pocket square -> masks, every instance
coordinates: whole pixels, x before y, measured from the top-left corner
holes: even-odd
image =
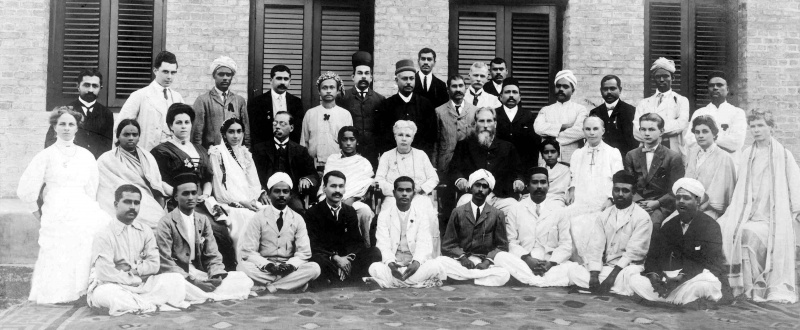
[[[697,251],[701,250],[701,246],[697,246],[693,249],[695,249],[695,251]]]

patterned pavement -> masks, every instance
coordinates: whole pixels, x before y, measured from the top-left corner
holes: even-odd
[[[0,312],[0,329],[281,329],[490,329],[740,329],[796,329],[800,327],[800,312],[797,305],[759,304],[741,302],[714,310],[689,310],[667,307],[650,307],[638,304],[629,298],[614,296],[599,296],[571,293],[565,288],[539,288],[507,286],[496,288],[479,287],[469,284],[457,284],[428,289],[383,290],[367,285],[333,289],[319,289],[297,294],[264,295],[244,301],[227,301],[202,304],[187,311],[108,317],[84,306],[20,304]]]

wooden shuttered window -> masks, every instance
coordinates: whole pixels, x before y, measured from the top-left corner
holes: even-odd
[[[730,46],[730,12],[723,0],[654,0],[646,2],[645,59],[645,78],[648,82],[645,86],[644,97],[652,95],[656,90],[656,85],[651,79],[649,70],[653,62],[660,57],[666,57],[676,62],[676,71],[672,89],[687,97],[692,110],[706,106],[710,101],[707,88],[707,75],[713,71],[722,71],[732,77],[729,59],[731,50]]]
[[[520,106],[527,111],[537,111],[551,102],[550,82],[560,67],[560,60],[557,55],[558,41],[556,27],[557,6],[507,6],[485,5],[459,5],[451,2],[450,45],[450,55],[457,60],[451,61],[449,69],[450,74],[458,73],[466,77],[472,64],[478,60],[488,64],[494,57],[500,57],[506,60],[510,75],[520,80],[522,101]]]
[[[283,64],[292,69],[292,78],[289,92],[303,99],[304,107],[310,108],[319,104],[316,80],[323,72],[332,71],[341,76],[346,88],[353,86],[350,77],[352,73],[351,56],[358,50],[372,51],[372,29],[373,6],[371,1],[285,0],[259,0],[253,2],[255,16],[252,20],[251,44],[256,51],[252,53],[254,65],[250,85],[250,97],[260,95],[270,90],[270,71],[273,66]]]
[[[51,8],[51,25],[48,76],[47,109],[73,102],[78,95],[77,84],[77,76],[80,70],[96,68],[103,74],[103,88],[98,96],[98,101],[112,108],[120,108],[131,92],[149,84],[152,78],[152,58],[163,49],[163,17],[164,5],[163,0],[114,0],[110,1],[92,0],[53,0]]]

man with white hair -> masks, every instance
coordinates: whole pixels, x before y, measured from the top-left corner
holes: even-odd
[[[501,211],[486,203],[487,198],[494,188],[496,182],[494,177],[488,170],[480,169],[471,174],[468,181],[471,191],[471,199],[469,203],[457,207],[452,213],[448,222],[446,232],[442,241],[442,256],[437,259],[447,276],[457,280],[474,280],[475,285],[492,286],[502,286],[509,280],[510,274],[506,269],[494,265],[494,258],[500,253],[508,253],[508,243],[504,215]]]
[[[336,73],[329,71],[321,75],[316,82],[321,101],[320,105],[310,109],[305,113],[303,120],[300,144],[308,149],[309,154],[314,160],[318,171],[323,171],[325,163],[330,155],[340,152],[337,137],[339,131],[343,126],[353,126],[352,116],[347,110],[336,105],[335,99],[343,89],[343,82]]]
[[[697,209],[705,193],[702,183],[692,178],[681,178],[673,185],[672,190],[676,197],[678,216],[665,223],[653,238],[644,266],[643,276],[635,276],[631,282],[633,291],[642,298],[652,301],[660,301],[683,305],[701,299],[716,301],[723,299],[722,303],[731,303],[733,296],[727,277],[727,270],[724,264],[725,258],[722,247],[722,234],[719,224],[713,219]],[[702,306],[703,300],[697,302]]]
[[[495,109],[502,106],[500,101],[497,96],[484,92],[483,87],[489,78],[489,67],[483,62],[476,62],[470,67],[470,71],[468,77],[470,85],[467,92],[464,97],[464,101],[478,108],[487,107]]]
[[[244,136],[243,145],[250,147],[250,128],[246,102],[244,98],[230,90],[230,84],[237,71],[237,65],[232,58],[225,56],[220,56],[211,63],[209,70],[216,85],[208,92],[197,97],[192,108],[195,113],[195,119],[192,124],[191,143],[202,145],[207,150],[210,146],[219,145],[222,141],[220,129],[223,122],[231,118],[239,118],[244,124]]]
[[[304,219],[297,213],[287,206],[292,191],[293,181],[287,173],[277,172],[270,177],[267,183],[270,205],[262,209],[251,219],[247,229],[243,235],[241,245],[241,251],[242,261],[238,264],[237,269],[246,274],[259,286],[265,285],[268,292],[274,293],[278,290],[292,290],[306,287],[307,283],[317,278],[321,272],[319,265],[309,261],[311,254],[310,242]]]
[[[676,69],[674,61],[661,57],[655,61],[650,69],[652,79],[657,88],[656,93],[650,97],[642,100],[638,103],[634,117],[633,124],[633,134],[637,141],[643,141],[643,137],[639,129],[640,126],[639,119],[642,115],[649,113],[655,113],[661,116],[665,122],[664,131],[662,138],[662,144],[671,149],[685,155],[683,136],[685,130],[689,124],[690,113],[689,112],[689,103],[688,99],[672,90],[672,83]]]
[[[588,115],[588,110],[584,106],[572,101],[571,98],[576,88],[577,83],[577,79],[571,70],[562,70],[556,74],[555,81],[555,93],[557,98],[557,102],[542,108],[536,118],[534,124],[534,132],[543,138],[548,137],[555,137],[561,148],[560,152],[562,161],[569,164],[571,160],[572,153],[579,148],[579,143],[584,139],[583,129],[583,121]]]

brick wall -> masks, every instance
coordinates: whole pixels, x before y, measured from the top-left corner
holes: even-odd
[[[166,49],[176,54],[179,64],[179,75],[176,82],[175,89],[180,92],[186,102],[191,105],[197,97],[215,86],[208,67],[214,59],[222,55],[229,56],[236,62],[238,67],[231,90],[247,99],[248,60],[249,44],[249,20],[250,2],[246,0],[199,1],[195,0],[169,0],[167,4]]]
[[[48,115],[45,110],[50,0],[1,0],[0,5],[0,58],[0,107],[0,197],[16,197],[16,190],[20,176],[34,155],[42,150],[46,131],[48,127]]]
[[[374,86],[377,91],[387,97],[397,93],[397,89],[394,80],[395,63],[401,59],[413,59],[416,64],[418,50],[427,47],[433,49],[437,55],[437,61],[433,73],[441,79],[446,80],[448,61],[449,2],[445,0],[375,0],[374,64]]]
[[[619,76],[623,84],[623,91],[621,98],[628,103],[635,105],[642,98],[643,84],[644,34],[644,6],[642,0],[582,0],[578,1],[570,1],[564,14],[563,39],[563,68],[572,70],[578,78],[578,85],[572,99],[590,109],[603,102],[599,91],[600,81],[604,75],[613,74]]]

